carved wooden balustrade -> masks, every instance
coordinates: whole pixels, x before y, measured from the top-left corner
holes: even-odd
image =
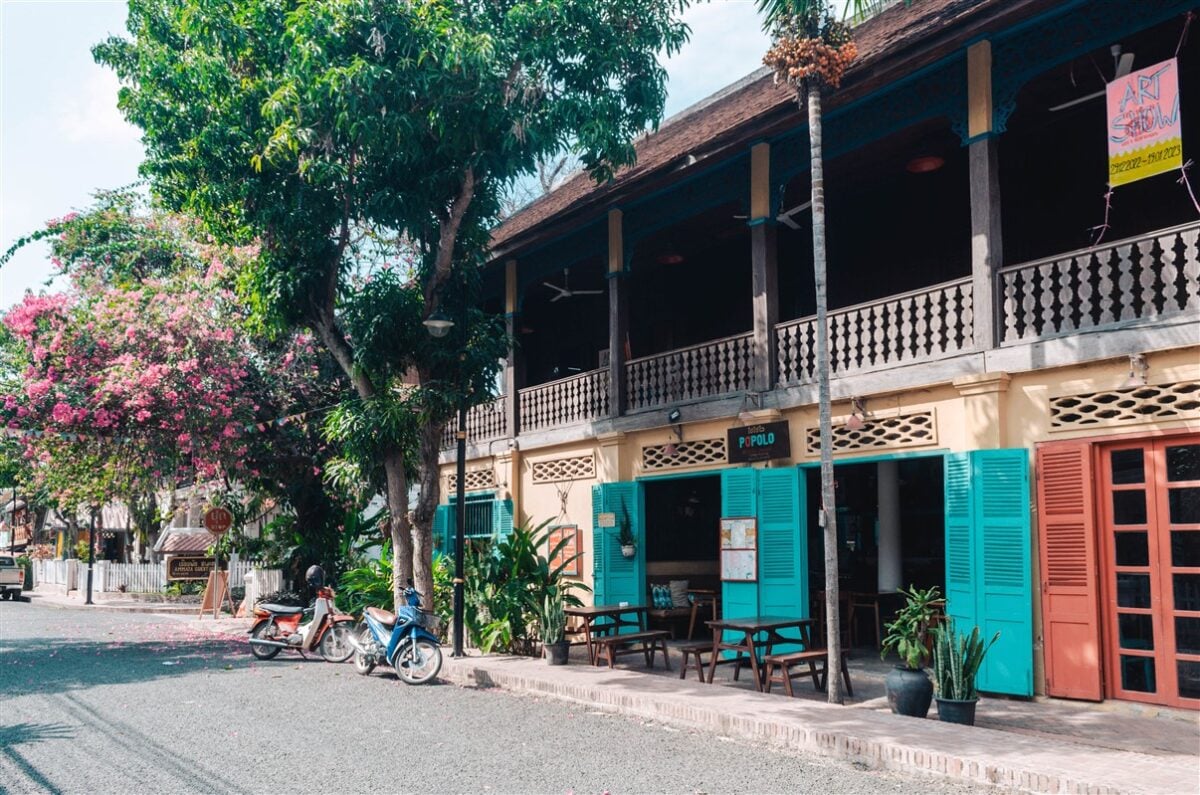
[[[583,422],[608,415],[610,403],[609,390],[609,374],[606,368],[581,373],[577,375],[536,386],[519,390],[520,428],[525,432],[557,427]]]
[[[754,370],[753,335],[746,333],[662,353],[630,360],[626,365],[628,397],[628,409],[633,410],[673,404],[682,401],[750,390]]]
[[[489,402],[476,405],[468,409],[466,418],[467,440],[471,443],[503,438],[509,436],[506,415],[507,397],[501,396]],[[456,443],[457,418],[453,418],[445,427],[442,439],[442,449],[454,448]]]
[[[1003,346],[1147,319],[1200,313],[1200,223],[1193,223],[998,270],[997,292],[1000,310],[999,336]]]
[[[971,278],[965,278],[832,311],[828,315],[831,370],[836,375],[887,368],[939,358],[974,348],[973,310]],[[813,315],[777,325],[778,382],[782,385],[815,382],[816,321]]]

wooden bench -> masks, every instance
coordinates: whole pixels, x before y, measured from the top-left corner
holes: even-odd
[[[786,694],[790,697],[794,695],[791,683],[792,679],[811,676],[816,689],[823,691],[826,686],[826,679],[828,672],[828,649],[812,649],[810,650],[784,654],[769,654],[764,658],[765,670],[765,692],[770,692],[772,683],[783,683]],[[854,696],[846,662],[846,656],[843,652],[840,662],[840,672],[846,688],[847,695]],[[791,667],[807,664],[807,670],[793,671]]]
[[[597,646],[596,657],[597,665],[601,658],[606,659],[610,668],[615,667],[615,660],[617,656],[643,652],[648,667],[653,667],[654,653],[661,649],[665,668],[671,671],[666,643],[671,633],[664,630],[651,630],[640,632],[594,637],[592,642]]]
[[[705,664],[704,655],[711,655],[713,647],[711,642],[685,644],[676,648],[684,655],[679,678],[685,679],[691,659],[699,678],[702,682],[706,681],[704,668]],[[734,672],[734,680],[738,681],[742,665],[749,666],[749,659],[740,654],[735,658],[724,658],[718,659],[717,664],[736,664]]]

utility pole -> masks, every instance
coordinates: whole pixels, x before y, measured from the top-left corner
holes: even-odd
[[[97,509],[93,506],[91,510],[91,522],[89,530],[89,540],[86,599],[85,604],[89,605],[93,605],[93,574],[95,551],[95,541],[96,517]]]

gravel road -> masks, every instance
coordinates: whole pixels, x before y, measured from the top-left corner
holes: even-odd
[[[386,672],[360,678],[350,666],[303,660],[288,651],[270,662],[253,661],[244,640],[211,634],[193,619],[48,607],[35,603],[0,603],[0,792],[535,792],[540,793],[717,792],[914,793],[981,792],[978,788],[937,779],[868,771],[839,761],[782,752],[546,700],[444,684],[410,687]]]

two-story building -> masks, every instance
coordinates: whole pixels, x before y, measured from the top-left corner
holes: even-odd
[[[1197,151],[1200,106],[1200,35],[1186,35],[1192,4],[1170,0],[921,0],[893,7],[855,29],[860,54],[840,89],[826,96],[824,126],[834,444],[841,588],[888,610],[898,587],[939,585],[957,622],[1002,634],[980,680],[984,691],[1200,707],[1200,214],[1179,169],[1109,189],[1107,83],[1176,58],[1183,158]],[[495,311],[505,313],[513,344],[503,396],[470,412],[466,483],[471,534],[502,532],[516,522],[552,521],[575,539],[596,602],[645,602],[650,582],[722,580],[722,563],[751,568],[722,583],[725,615],[811,612],[824,582],[818,502],[815,332],[807,120],[791,93],[762,69],[673,118],[638,143],[638,163],[599,187],[580,174],[498,227],[487,275]],[[718,530],[722,517],[755,518],[757,536],[734,550]],[[443,499],[455,494],[453,429],[447,430]],[[637,540],[632,558],[615,542],[625,515]],[[876,639],[858,611],[854,628],[860,641]],[[436,518],[440,534],[454,526],[446,504]]]

